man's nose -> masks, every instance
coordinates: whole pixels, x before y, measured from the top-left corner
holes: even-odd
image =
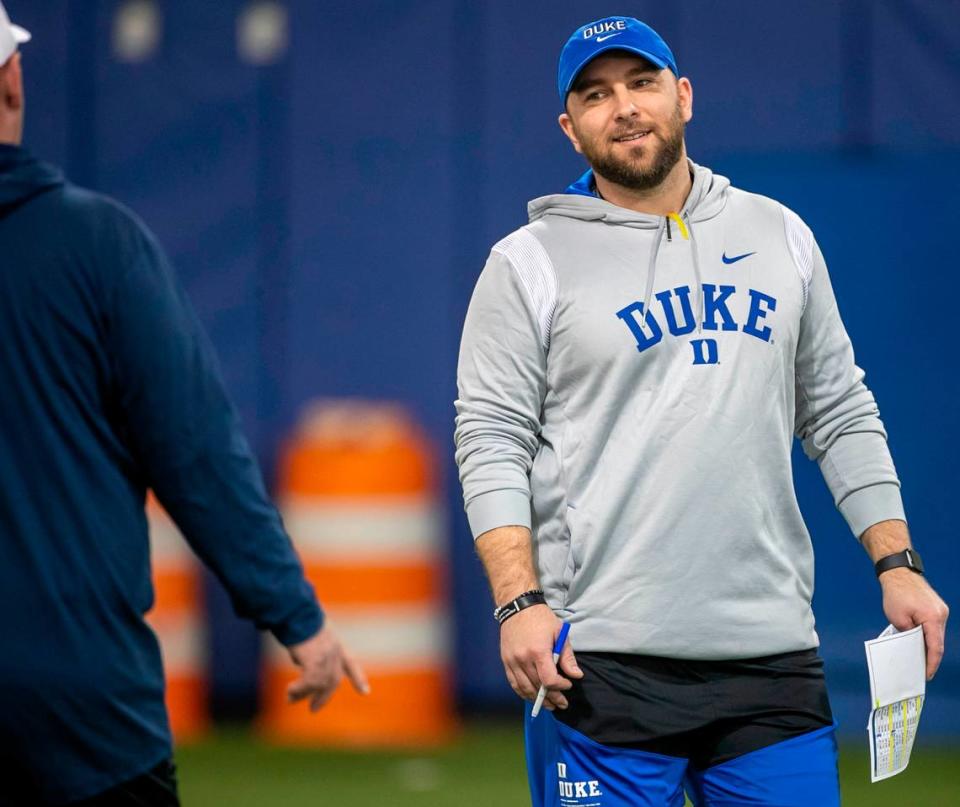
[[[619,86],[614,89],[614,97],[616,101],[616,117],[619,119],[624,119],[636,116],[638,114],[638,110],[634,102],[632,95],[625,86]]]

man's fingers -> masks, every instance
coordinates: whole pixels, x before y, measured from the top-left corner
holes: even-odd
[[[360,664],[347,653],[331,628],[323,628],[311,637],[289,648],[291,658],[300,669],[301,676],[287,686],[287,698],[290,703],[308,699],[310,711],[317,711],[327,703],[339,687],[342,678],[346,676],[357,691],[363,694],[369,693],[370,689],[366,676]]]
[[[566,697],[561,692],[548,690],[545,703],[549,703],[556,708],[566,709],[569,705]]]
[[[523,698],[531,701],[536,698],[539,688],[539,683],[535,683],[535,679],[530,676],[525,668],[515,669],[515,676]]]
[[[317,712],[328,702],[335,692],[336,687],[332,687],[323,691],[314,693],[311,698],[309,707],[311,712]]]
[[[563,673],[570,677],[579,679],[583,677],[583,673],[577,664],[574,652],[568,641],[564,646],[559,662],[559,667]]]
[[[927,680],[931,680],[937,671],[944,654],[945,634],[945,626],[943,622],[934,620],[922,622],[926,653],[926,674]]]
[[[311,675],[306,674],[287,685],[287,699],[291,704],[309,697],[311,710],[316,711],[314,704],[318,697],[322,697],[321,705],[326,702],[337,688],[341,678],[340,674],[332,675],[328,673],[321,675],[315,673]]]
[[[512,687],[524,700],[535,701],[542,683],[549,690],[558,691],[568,689],[571,685],[570,681],[558,673],[557,666],[552,657],[551,649],[556,641],[561,627],[559,620],[546,606],[536,606],[524,610],[502,625],[500,638],[501,656]],[[548,697],[544,703],[545,708],[553,708],[564,700]]]
[[[527,700],[535,700],[539,687],[539,683],[534,683],[530,675],[525,667],[517,662],[508,666],[512,672],[514,680],[513,686],[515,691],[523,698]]]
[[[892,615],[888,614],[887,617],[896,630],[902,632],[907,631],[916,627],[918,623],[912,614],[905,612],[903,613],[896,613]]]
[[[342,655],[342,660],[343,670],[350,681],[354,689],[360,694],[367,695],[370,693],[370,688],[369,683],[363,670],[357,661],[344,651]]]
[[[569,689],[572,685],[570,681],[559,674],[555,665],[550,657],[538,656],[533,663],[533,671],[527,673],[535,689],[532,700],[539,694],[540,685],[546,686],[547,691],[543,706],[551,712],[556,708],[566,709],[568,704],[566,698],[561,694],[562,690]]]
[[[569,689],[572,685],[570,681],[559,674],[556,666],[553,662],[551,657],[540,657],[536,659],[536,672],[539,683],[546,685],[548,689],[554,690],[561,689]]]
[[[288,702],[293,703],[309,698],[309,704],[311,711],[316,711],[330,699],[338,687],[340,680],[339,676],[321,683],[315,682],[309,682],[302,678],[291,683],[287,689],[287,696]]]
[[[505,672],[508,682],[515,693],[523,699],[533,699],[529,694],[531,687],[529,680],[519,664],[511,664],[504,660],[504,666]]]
[[[293,703],[303,699],[313,691],[313,687],[308,684],[302,677],[288,684],[287,691],[287,696],[288,702]]]

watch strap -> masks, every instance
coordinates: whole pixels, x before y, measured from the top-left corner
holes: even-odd
[[[901,552],[885,556],[875,563],[875,571],[878,578],[884,572],[895,568],[906,567],[919,574],[924,575],[924,567],[919,554],[915,549],[909,548]]]

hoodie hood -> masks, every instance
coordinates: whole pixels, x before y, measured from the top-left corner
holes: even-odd
[[[665,219],[661,216],[637,212],[615,205],[600,198],[595,191],[594,173],[592,169],[587,171],[563,193],[544,196],[533,200],[527,205],[530,223],[548,215],[558,215],[585,220],[602,220],[611,223],[654,229]],[[694,222],[705,221],[719,214],[725,206],[730,182],[726,177],[713,173],[710,169],[687,160],[693,175],[693,185],[686,201],[678,215]]]
[[[642,331],[646,329],[645,315],[649,308],[654,286],[660,245],[665,231],[668,240],[672,240],[673,222],[679,235],[690,242],[694,275],[696,279],[698,332],[702,332],[704,305],[701,271],[693,224],[711,219],[720,213],[726,205],[730,183],[728,179],[688,160],[693,177],[692,188],[681,210],[664,216],[642,213],[615,205],[596,195],[593,171],[589,170],[570,186],[565,193],[541,197],[529,202],[528,212],[531,223],[547,216],[556,215],[586,221],[601,221],[606,223],[656,231],[649,254],[642,314],[638,322]]]
[[[41,193],[64,184],[64,177],[58,169],[33,157],[26,149],[16,146],[0,144],[0,217],[4,217],[30,199]]]

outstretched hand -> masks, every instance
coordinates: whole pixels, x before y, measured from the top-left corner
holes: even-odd
[[[552,661],[553,648],[562,624],[547,605],[536,605],[524,609],[504,622],[500,629],[501,656],[507,678],[512,688],[520,697],[530,701],[535,701],[541,683],[547,687],[547,694],[543,706],[551,711],[556,708],[565,709],[569,705],[563,692],[571,688],[570,678],[580,679],[584,674],[578,667],[570,642],[566,642],[557,665]]]
[[[310,710],[316,713],[331,697],[345,674],[359,694],[369,694],[370,688],[362,668],[346,651],[330,627],[324,627],[312,637],[301,643],[288,648],[292,660],[301,670],[300,677],[288,685],[287,692],[288,701],[292,703],[308,698]]]
[[[949,612],[948,607],[932,588],[924,577],[907,568],[892,568],[879,576],[883,595],[883,609],[888,620],[897,629],[903,631],[922,625],[926,651],[926,675],[928,681],[933,678],[941,662],[944,653],[945,627]]]

